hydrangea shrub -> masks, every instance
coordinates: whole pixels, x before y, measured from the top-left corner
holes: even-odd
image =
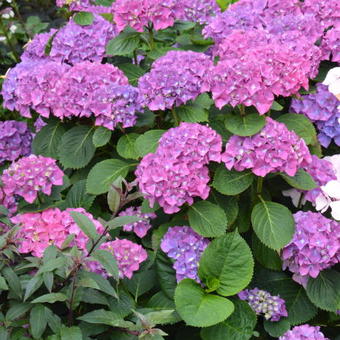
[[[0,31],[5,32],[3,42],[11,52],[6,60],[16,60],[3,76],[1,92],[0,131],[0,339],[97,340],[240,340],[259,339],[300,340],[339,340],[340,306],[340,131],[339,2],[335,0],[169,0],[59,0],[47,7],[56,19],[33,32],[20,26],[27,42],[20,51],[14,42],[13,19],[25,10],[14,1],[1,1]]]

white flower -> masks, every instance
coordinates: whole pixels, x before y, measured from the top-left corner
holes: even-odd
[[[340,100],[340,67],[335,67],[329,71],[324,81],[323,80],[323,84],[328,86],[328,90],[332,93]]]
[[[15,33],[17,29],[17,26],[15,25],[11,25],[10,27],[10,31],[11,33]]]

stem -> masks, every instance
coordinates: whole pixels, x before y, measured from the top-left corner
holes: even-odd
[[[138,62],[136,50],[134,50],[133,53],[133,57],[135,65],[138,66]]]
[[[256,191],[259,196],[262,192],[263,182],[263,177],[258,177],[257,182],[257,189]]]
[[[19,62],[20,60],[19,56],[9,37],[8,32],[3,23],[1,16],[0,17],[0,28],[3,33],[10,48],[14,56],[16,62]]]
[[[154,35],[152,27],[147,26],[149,27],[147,27],[149,33],[150,47],[151,50],[153,50],[155,46],[154,37]]]
[[[175,126],[178,126],[180,122],[180,120],[174,108],[172,108],[171,111],[175,124]]]
[[[301,192],[298,204],[298,209],[301,209],[303,204],[302,203],[304,196],[303,192],[302,194]]]
[[[68,325],[71,326],[73,325],[73,311],[72,307],[74,299],[76,288],[76,283],[77,275],[79,268],[74,274],[73,280],[72,283],[72,288],[70,300],[69,304],[70,304],[69,308],[68,319]]]
[[[241,104],[240,106],[239,104],[239,108],[241,116],[245,116],[245,106]]]

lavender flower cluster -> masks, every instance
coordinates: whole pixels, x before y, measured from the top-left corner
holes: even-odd
[[[53,185],[63,185],[63,173],[56,164],[56,160],[41,156],[37,156],[32,154],[29,156],[21,158],[16,162],[13,162],[8,169],[4,170],[1,178],[4,193],[8,196],[13,196],[17,195],[22,197],[29,203],[33,203],[37,198],[39,192],[42,192],[47,195],[51,195]]]
[[[287,317],[288,315],[285,304],[284,300],[278,296],[272,296],[269,292],[255,288],[254,289],[241,291],[238,295],[239,298],[248,302],[251,308],[259,315],[263,314],[264,318],[271,321],[279,321],[283,317]]]
[[[280,337],[279,336],[279,340],[331,340],[327,338],[326,338],[322,332],[320,331],[320,327],[318,326],[312,326],[305,324],[303,325],[297,326],[290,330]]]
[[[141,207],[130,207],[119,213],[119,216],[136,216],[142,218],[136,222],[127,224],[123,226],[123,230],[129,232],[133,231],[137,236],[141,238],[145,237],[148,231],[148,230],[152,228],[150,221],[150,219],[152,219],[156,218],[156,214],[154,213],[142,213],[142,211]]]
[[[318,213],[300,211],[293,215],[296,223],[296,230],[292,240],[282,251],[283,269],[288,268],[293,274],[293,279],[302,285],[306,286],[309,277],[316,278],[321,271],[332,266],[340,261],[340,223],[329,219]]]
[[[210,189],[208,185],[209,179],[209,171],[206,165],[211,161],[220,162],[222,143],[222,139],[215,131],[208,127],[195,123],[181,123],[179,127],[173,128],[167,131],[161,138],[156,153],[146,155],[139,164],[136,171],[136,175],[139,185],[141,191],[153,206],[155,202],[159,203],[166,213],[171,214],[179,211],[181,206],[187,202],[190,206],[193,202],[193,197],[198,196],[205,200],[208,197]],[[176,144],[176,148],[172,147]]]
[[[31,151],[32,134],[28,128],[27,124],[25,122],[21,122],[10,120],[6,120],[8,121],[0,122],[0,164],[1,164],[7,161],[15,161],[20,157],[29,155]]]
[[[328,147],[332,140],[338,145],[340,145],[340,107],[337,98],[328,90],[327,86],[320,83],[316,87],[316,93],[314,93],[303,96],[301,100],[295,99],[292,101],[291,108],[295,113],[303,114],[316,123],[319,133],[318,137],[320,142],[324,147]]]
[[[188,226],[176,226],[174,227],[170,227],[167,232],[163,237],[161,244],[162,251],[175,261],[173,267],[176,272],[176,278],[178,282],[186,278],[190,278],[199,282],[198,273],[198,266],[201,255],[209,243],[209,240],[199,235]]]
[[[147,106],[151,110],[161,110],[170,109],[175,106],[179,106],[186,103],[190,100],[193,100],[202,93],[202,86],[206,79],[207,75],[213,64],[209,56],[202,53],[187,51],[170,51],[164,56],[155,61],[152,66],[151,71],[140,78],[138,86],[143,106]]]
[[[254,174],[263,177],[272,172],[282,172],[286,173],[290,176],[294,176],[299,168],[307,166],[311,163],[312,159],[311,155],[303,139],[299,137],[293,132],[288,130],[284,124],[267,117],[265,127],[258,133],[250,137],[232,136],[227,143],[225,151],[222,155],[222,160],[230,171],[233,168],[238,171],[242,171],[246,169],[251,169]]]

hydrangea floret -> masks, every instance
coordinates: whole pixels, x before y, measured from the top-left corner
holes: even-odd
[[[0,165],[6,161],[15,161],[20,157],[29,155],[31,151],[32,134],[29,129],[26,122],[21,122],[12,120],[8,120],[0,123]]]
[[[150,220],[156,218],[156,214],[151,212],[152,213],[142,213],[142,208],[140,207],[130,207],[119,213],[119,216],[136,216],[142,218],[134,223],[130,223],[123,226],[123,230],[129,232],[133,231],[137,236],[141,238],[145,237],[149,229],[153,228],[152,227]]]
[[[292,240],[282,251],[281,257],[283,261],[283,269],[288,268],[293,274],[293,279],[302,285],[306,286],[309,277],[316,278],[321,271],[334,265],[340,261],[340,223],[325,217],[319,213],[298,211],[294,216],[296,226],[296,230]]]
[[[279,340],[331,340],[327,338],[326,338],[322,332],[320,331],[320,327],[318,326],[311,326],[307,324],[303,324],[305,325],[296,326],[291,330],[287,331],[285,334],[280,337],[279,336]]]
[[[116,239],[116,240],[103,243],[100,245],[99,249],[106,250],[113,254],[116,259],[118,265],[119,273],[120,278],[125,278],[131,279],[135,271],[139,269],[140,264],[146,260],[148,256],[146,250],[142,248],[142,246],[135,243],[129,240],[125,239]],[[92,271],[98,273],[107,278],[109,275],[102,267],[97,261],[87,261],[87,267]]]
[[[293,131],[289,131],[284,124],[267,117],[265,127],[258,133],[250,137],[233,136],[228,140],[225,151],[222,155],[222,160],[230,171],[233,168],[238,171],[242,171],[250,168],[255,175],[263,177],[272,172],[283,172],[293,177],[299,169],[306,166],[311,163],[312,159],[311,155],[303,139],[297,136]]]
[[[173,226],[175,227],[170,227],[162,239],[161,246],[162,251],[175,261],[173,267],[176,272],[176,278],[178,282],[186,278],[189,278],[200,282],[198,275],[198,266],[201,255],[210,242],[209,240],[199,235],[191,228],[187,226]]]
[[[247,301],[251,308],[259,315],[263,315],[266,320],[274,321],[274,322],[278,321],[283,317],[287,317],[288,315],[286,308],[285,301],[278,296],[272,296],[269,292],[256,288],[248,290],[248,289],[242,291],[238,293],[238,297],[242,300]]]
[[[23,197],[28,203],[33,203],[37,198],[39,191],[47,195],[51,195],[53,185],[63,185],[63,172],[57,165],[55,160],[51,158],[41,156],[37,156],[32,154],[31,155],[21,158],[17,161],[11,164],[7,169],[3,171],[1,178],[3,185],[3,190],[7,196],[16,195]]]

